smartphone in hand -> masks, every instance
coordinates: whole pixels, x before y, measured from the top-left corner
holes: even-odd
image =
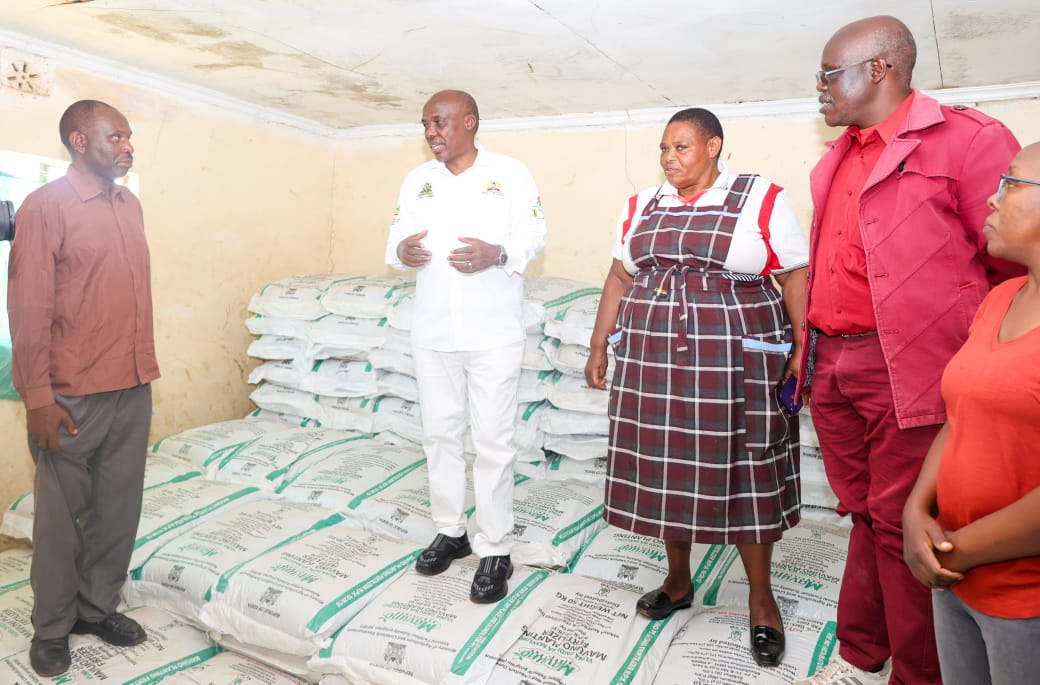
[[[794,395],[798,379],[794,376],[790,376],[777,390],[777,395],[779,400],[789,413],[793,415],[798,413],[803,405],[801,398]]]

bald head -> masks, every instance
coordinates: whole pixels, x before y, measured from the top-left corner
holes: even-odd
[[[910,90],[912,72],[916,63],[917,51],[915,41],[907,26],[895,17],[882,15],[863,19],[848,24],[837,31],[828,43],[854,50],[865,59],[872,57],[882,57],[895,73],[894,81],[907,94]]]
[[[83,131],[90,128],[90,124],[99,110],[103,110],[116,113],[116,109],[103,102],[94,100],[81,100],[74,103],[67,108],[59,122],[59,133],[63,144],[71,154],[73,150],[70,141],[70,134],[74,131]]]
[[[427,103],[428,104],[439,102],[449,103],[458,108],[461,115],[471,115],[475,118],[479,126],[479,113],[477,104],[474,98],[468,93],[464,91],[451,89],[440,91],[431,96]]]

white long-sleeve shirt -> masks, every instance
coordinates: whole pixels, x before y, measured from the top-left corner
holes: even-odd
[[[433,254],[430,262],[417,270],[412,339],[415,346],[440,351],[468,351],[489,349],[526,339],[522,313],[524,268],[542,252],[546,230],[539,194],[533,178],[526,166],[514,158],[490,152],[478,144],[475,164],[456,176],[442,163],[433,159],[412,170],[403,181],[384,256],[388,265],[398,269],[408,269],[397,256],[399,242],[418,232],[429,231],[421,244]],[[503,267],[493,266],[475,273],[463,273],[448,265],[449,252],[464,245],[459,237],[475,238],[504,248],[509,259]]]

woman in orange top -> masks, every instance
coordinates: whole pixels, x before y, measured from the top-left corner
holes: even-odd
[[[993,289],[980,306],[963,347],[950,361],[941,380],[948,419],[935,440],[903,511],[904,559],[917,579],[933,588],[935,630],[943,680],[946,685],[1036,682],[1040,670],[1040,503],[1040,291],[1040,142],[1024,148],[1014,159],[988,204],[993,211],[984,228],[989,254],[1026,265],[1029,275],[1007,281]]]

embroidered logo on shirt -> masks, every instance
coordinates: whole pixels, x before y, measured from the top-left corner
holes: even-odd
[[[536,199],[536,203],[531,207],[532,216],[537,219],[544,219],[544,213],[540,197],[539,195]]]
[[[433,197],[433,192],[432,188],[431,183],[427,182],[423,184],[423,185],[417,196],[417,199],[421,199],[426,198]]]
[[[393,215],[392,221],[392,225],[396,225],[400,220],[400,203],[395,208]]]
[[[485,190],[484,194],[503,195],[500,182],[492,180],[488,182]]]

